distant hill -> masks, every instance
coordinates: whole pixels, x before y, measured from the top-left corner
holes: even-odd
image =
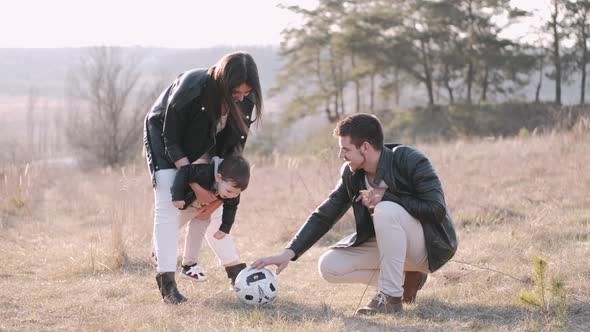
[[[14,96],[27,95],[30,87],[34,86],[41,95],[57,97],[62,97],[64,92],[64,82],[68,71],[72,69],[88,50],[87,48],[57,48],[53,49],[0,49],[0,96]],[[124,49],[129,52],[141,52],[144,56],[144,61],[141,68],[149,76],[156,75],[170,81],[179,73],[188,69],[198,67],[210,67],[224,54],[238,50],[245,50],[252,54],[258,64],[262,85],[265,90],[273,86],[275,82],[275,76],[280,65],[277,46],[244,46],[230,47],[221,46],[204,49],[177,49],[132,47]]]
[[[66,75],[89,49],[85,48],[56,48],[54,49],[0,49],[0,96],[27,96],[30,86],[35,86],[40,95],[61,98],[64,94],[64,83]],[[256,60],[260,73],[262,86],[265,92],[274,86],[281,63],[278,46],[222,46],[200,49],[181,49],[142,47],[128,47],[123,49],[129,52],[139,52],[144,55],[142,69],[148,77],[157,77],[167,82],[172,80],[177,74],[190,68],[211,66],[224,54],[237,50],[244,50],[250,52]],[[426,104],[425,90],[421,84],[405,82],[400,101],[401,106],[409,107]],[[489,103],[512,101],[531,102],[534,98],[534,92],[539,74],[532,74],[530,84],[507,99],[500,96],[490,96]],[[576,104],[579,99],[579,74],[562,84],[562,99],[565,104]],[[542,101],[552,101],[554,97],[554,82],[544,78],[541,94]],[[441,88],[435,97],[438,104],[446,104],[446,93]],[[353,97],[354,93],[351,89],[347,94],[350,104],[354,104]],[[282,95],[281,100],[288,99],[288,95]],[[393,105],[383,105],[385,109]],[[475,94],[476,101],[479,96]]]
[[[56,128],[65,116],[64,97],[65,80],[69,72],[75,69],[80,60],[88,52],[88,48],[57,48],[53,49],[0,49],[0,115],[4,115],[6,126],[0,134],[0,145],[12,147],[0,154],[0,158],[16,158],[17,152],[25,150],[20,144],[42,141],[63,149],[63,137]],[[204,49],[178,49],[133,47],[123,48],[124,52],[140,52],[143,56],[141,69],[146,78],[155,78],[167,85],[180,73],[190,68],[211,66],[224,54],[237,50],[245,50],[253,55],[258,65],[265,101],[263,124],[255,129],[249,144],[249,150],[267,153],[278,147],[290,149],[291,144],[313,139],[314,133],[330,132],[333,124],[329,124],[322,109],[306,110],[310,116],[304,117],[299,116],[285,125],[278,119],[292,96],[289,92],[270,98],[266,92],[276,84],[276,79],[281,63],[278,46],[221,46]],[[409,132],[410,136],[419,137],[420,133],[413,134],[412,130],[433,133],[446,129],[428,114],[412,107],[426,105],[426,99],[423,86],[408,82],[404,82],[399,106],[393,105],[392,100],[384,100],[377,92],[376,109],[386,122],[386,128],[394,128],[395,133]],[[564,84],[562,100],[566,104],[576,104],[579,98],[578,77]],[[510,97],[509,102],[531,102],[534,97],[534,90],[538,74],[532,74],[530,85]],[[34,109],[36,114],[34,123],[28,120],[28,94],[31,87],[35,88],[39,99]],[[554,83],[545,78],[540,98],[544,101],[553,101]],[[497,103],[495,114],[506,114],[512,110],[504,98],[490,99],[489,104]],[[347,114],[354,111],[355,96],[351,84],[345,94]],[[365,110],[368,103],[368,82],[363,82],[361,110]],[[435,98],[437,103],[446,104],[444,90],[438,90]],[[408,110],[393,118],[385,116],[397,109]],[[519,122],[514,124],[516,129],[529,127]],[[38,129],[34,135],[28,135],[31,126]],[[404,116],[419,118],[415,121],[404,120]],[[526,118],[534,114],[519,112]],[[489,130],[491,125],[486,122],[484,129]],[[511,116],[496,121],[500,124]],[[473,111],[469,119],[476,121]],[[47,149],[49,155],[58,153]],[[423,121],[418,120],[425,114]],[[476,101],[479,96],[475,94]]]

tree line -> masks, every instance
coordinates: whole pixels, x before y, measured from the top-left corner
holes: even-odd
[[[561,105],[561,85],[575,75],[581,77],[579,104],[585,104],[586,66],[588,59],[587,45],[590,9],[590,0],[550,0],[550,16],[545,18],[536,40],[527,42],[501,37],[504,31],[533,13],[512,6],[508,0],[320,0],[316,8],[310,9],[294,6],[285,7],[303,17],[303,25],[283,30],[280,52],[283,62],[273,94],[289,93],[292,97],[288,110],[325,110],[329,121],[336,121],[354,103],[350,111],[361,111],[361,97],[369,100],[364,109],[374,113],[376,94],[399,103],[402,86],[409,84],[419,85],[427,97],[427,105],[487,102],[492,95],[510,98],[520,89],[536,81],[535,101],[540,102],[539,94],[545,78],[555,82],[554,104]],[[566,42],[572,43],[570,47],[563,47]]]

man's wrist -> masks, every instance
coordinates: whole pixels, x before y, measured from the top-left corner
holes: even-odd
[[[291,249],[284,249],[283,253],[282,254],[284,257],[289,259],[289,260],[293,259],[296,255],[296,253]]]

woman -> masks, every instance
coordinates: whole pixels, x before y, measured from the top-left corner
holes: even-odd
[[[212,157],[240,154],[246,141],[250,124],[260,121],[262,98],[257,66],[249,53],[235,52],[224,56],[210,69],[194,69],[181,74],[160,96],[146,116],[144,131],[144,141],[147,151],[146,155],[154,189],[155,201],[154,230],[154,255],[157,262],[157,283],[165,303],[176,304],[186,301],[177,288],[175,278],[178,237],[178,228],[188,221],[183,258],[183,274],[199,281],[207,279],[197,266],[199,248],[204,236],[226,270],[231,281],[246,264],[240,263],[231,235],[217,240],[213,236],[221,221],[220,201],[213,195],[196,184],[191,184],[199,204],[205,206],[195,211],[181,211],[174,207],[171,200],[170,189],[178,168],[193,162],[206,162]]]

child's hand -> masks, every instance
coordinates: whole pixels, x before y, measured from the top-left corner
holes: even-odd
[[[219,240],[223,239],[226,235],[227,234],[219,230],[215,232],[213,236],[214,236],[214,238]]]
[[[184,207],[185,203],[184,201],[172,201],[173,204],[176,208],[181,209]]]

